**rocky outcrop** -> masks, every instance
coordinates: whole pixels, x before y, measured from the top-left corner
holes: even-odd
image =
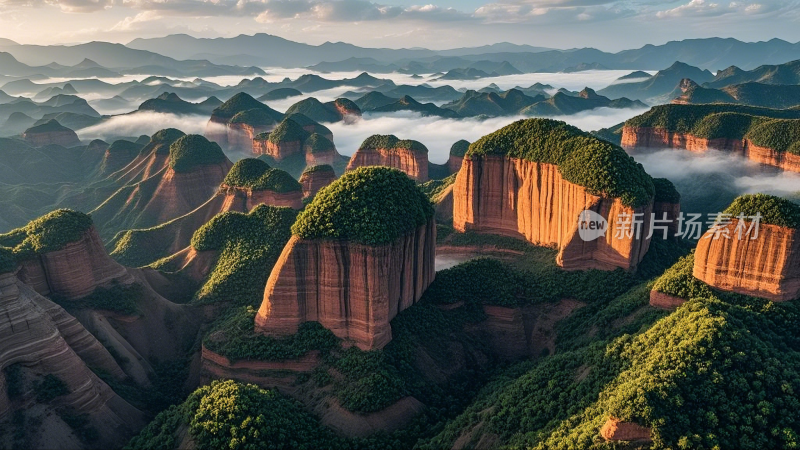
[[[347,172],[359,167],[372,166],[385,166],[395,168],[405,173],[411,178],[418,182],[428,181],[428,150],[416,141],[402,141],[393,136],[376,136],[366,139],[351,158],[347,166]]]
[[[450,185],[441,192],[434,200],[436,220],[443,223],[451,223],[453,218],[453,193],[454,185]]]
[[[680,203],[666,202],[661,202],[657,201],[653,203],[653,212],[657,221],[664,220],[664,216],[668,222],[664,223],[656,224],[658,226],[667,226],[667,236],[671,239],[679,239],[676,235],[679,232],[678,227],[678,219],[680,215]],[[659,239],[663,237],[663,231],[654,230],[654,236]]]
[[[462,165],[464,157],[451,154],[448,159],[447,166],[451,173],[457,173],[460,169]]]
[[[54,295],[68,299],[76,299],[84,297],[90,294],[99,286],[107,285],[113,281],[124,284],[131,284],[133,280],[124,267],[117,263],[108,256],[96,230],[93,226],[85,232],[80,240],[66,244],[61,250],[45,253],[23,263],[18,273],[20,280],[28,284],[42,295]]]
[[[310,372],[320,364],[321,360],[319,351],[312,351],[300,358],[290,360],[276,361],[251,361],[247,360],[231,362],[229,359],[202,346],[202,351],[201,355],[203,363],[204,369],[213,371],[213,366],[218,366],[234,373],[237,371],[249,371],[256,372],[266,370],[281,370],[297,372]]]
[[[222,185],[219,192],[225,196],[225,206],[222,211],[234,211],[247,212],[251,210],[259,204],[288,207],[295,209],[302,209],[303,192],[299,190],[282,193],[269,190],[258,190]]]
[[[453,191],[453,226],[458,231],[476,231],[522,238],[535,245],[554,246],[558,247],[557,264],[565,269],[574,270],[596,269],[611,270],[618,268],[633,270],[646,254],[650,243],[645,234],[649,227],[652,202],[636,208],[627,207],[617,198],[609,198],[592,195],[583,187],[564,180],[557,166],[514,158],[490,155],[476,158],[467,157],[457,176]],[[597,239],[585,241],[579,236],[579,218],[584,210],[590,210],[607,220],[606,233]],[[637,239],[634,232],[629,236],[617,236],[618,227],[631,228],[620,221],[624,214],[633,217],[634,213],[643,219],[641,237]]]
[[[29,128],[24,132],[22,136],[25,141],[34,146],[39,147],[50,145],[59,145],[65,147],[70,147],[80,145],[80,141],[76,133],[72,130],[59,124],[56,120],[51,120],[46,123]]]
[[[435,241],[436,229],[432,217],[426,224],[388,244],[372,246],[337,240],[306,240],[296,236],[292,237],[272,270],[265,289],[264,299],[255,320],[256,331],[269,335],[288,335],[296,332],[300,324],[306,321],[317,321],[342,339],[352,340],[359,348],[367,350],[381,348],[391,340],[391,328],[389,324],[396,314],[416,302],[434,278]]]
[[[652,442],[652,428],[644,427],[632,422],[626,422],[612,417],[607,420],[600,430],[600,435],[607,441],[623,441],[641,443],[647,443]]]
[[[755,145],[748,139],[729,139],[725,138],[711,139],[696,137],[689,134],[673,132],[662,128],[638,127],[625,126],[623,129],[621,146],[627,149],[646,148],[673,148],[684,149],[694,152],[704,152],[710,149],[714,149],[739,155],[759,163],[795,172],[800,172],[800,156],[787,152],[781,152],[768,148]]]
[[[303,189],[303,197],[306,198],[313,197],[319,190],[335,181],[336,175],[333,169],[330,165],[323,165],[321,166],[314,166],[304,171],[299,180]]]
[[[283,115],[245,93],[240,92],[214,110],[206,126],[205,137],[221,146],[232,150],[249,151],[252,147],[252,140],[257,134],[272,130],[283,119]]]
[[[736,231],[739,220],[733,219],[730,224],[720,228],[720,233],[727,233],[729,239],[721,235],[714,239],[715,231],[709,230],[699,241],[695,252],[694,277],[718,289],[764,298],[774,301],[787,301],[800,297],[800,241],[796,229],[760,223],[756,239],[750,239],[754,233],[749,236],[743,234],[740,240]],[[749,230],[749,222],[745,223],[744,231]]]
[[[281,161],[293,155],[298,154],[303,152],[304,139],[274,142],[269,140],[269,133],[257,135],[251,142],[252,152],[256,155],[266,155],[271,157],[277,161]]]
[[[649,302],[650,306],[660,309],[672,311],[676,309],[688,300],[686,299],[656,291],[657,290],[651,290],[649,297]]]
[[[48,375],[55,376],[65,384],[69,392],[57,398],[47,405],[71,408],[75,413],[87,415],[91,426],[100,432],[94,445],[105,448],[119,447],[125,443],[136,430],[143,425],[143,418],[141,413],[114,393],[109,387],[89,369],[89,365],[108,371],[114,377],[123,378],[122,371],[107,350],[73,318],[61,308],[38,294],[20,281],[11,273],[0,274],[0,307],[3,311],[0,327],[0,365],[3,369],[14,364],[21,365],[24,378],[33,377],[38,378]],[[23,383],[22,401],[11,404],[3,402],[0,414],[8,414],[12,408],[24,407],[31,413],[30,405],[37,401],[31,383]],[[40,447],[37,443],[41,436],[34,436],[34,447]],[[69,439],[69,431],[65,431],[61,439]]]

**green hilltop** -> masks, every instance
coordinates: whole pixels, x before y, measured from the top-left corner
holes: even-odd
[[[393,242],[402,235],[415,229],[426,222],[433,214],[433,207],[423,192],[403,173],[395,169],[383,167],[363,167],[347,173],[328,186],[322,189],[300,215],[292,228],[294,234],[305,239],[332,239],[352,241],[368,245],[379,245]]]
[[[484,137],[470,145],[466,157],[473,158],[488,155],[505,155],[530,161],[557,165],[565,180],[587,188],[591,193],[621,199],[624,205],[636,207],[645,204],[654,198],[654,188],[652,179],[639,164],[620,147],[595,137],[563,122],[546,119],[530,119],[518,121]]]
[[[170,145],[169,156],[170,160],[169,165],[177,173],[188,172],[198,166],[221,163],[227,159],[218,143],[208,141],[205,137],[198,135],[187,135],[178,139]]]
[[[417,152],[428,153],[428,149],[421,143],[415,140],[402,140],[393,135],[372,135],[363,141],[359,148],[362,149],[403,149]]]

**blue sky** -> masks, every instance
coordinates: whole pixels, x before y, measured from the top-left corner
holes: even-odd
[[[24,43],[49,44],[104,40],[124,43],[138,37],[155,37],[179,32],[202,37],[223,37],[264,32],[303,42],[317,44],[327,41],[341,41],[372,47],[425,47],[437,49],[481,45],[503,41],[557,48],[594,47],[610,51],[639,47],[648,43],[659,44],[671,40],[717,36],[752,41],[779,38],[794,42],[800,41],[800,0],[399,0],[0,0],[0,36]]]

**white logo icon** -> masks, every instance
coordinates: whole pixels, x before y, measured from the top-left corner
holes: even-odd
[[[584,241],[592,241],[605,236],[605,234],[608,229],[608,222],[603,216],[591,210],[585,210],[580,213],[578,220],[578,229],[580,238]]]

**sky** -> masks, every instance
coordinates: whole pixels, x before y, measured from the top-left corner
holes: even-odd
[[[27,44],[67,44],[99,40],[125,43],[139,37],[160,37],[168,34],[185,33],[199,37],[230,37],[240,34],[267,33],[310,44],[341,41],[369,47],[420,47],[440,49],[508,42],[561,49],[585,47],[614,51],[687,38],[732,37],[745,41],[757,41],[778,38],[793,42],[800,41],[800,0],[425,0],[421,2],[413,0],[194,0],[0,0],[0,37]]]

